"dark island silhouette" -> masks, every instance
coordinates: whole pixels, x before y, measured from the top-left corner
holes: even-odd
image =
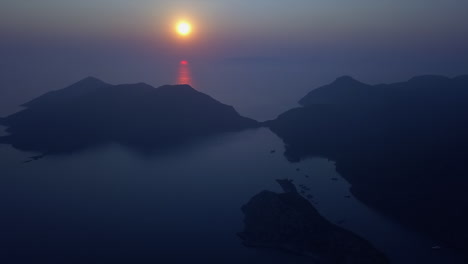
[[[286,149],[285,155],[292,162],[298,162],[305,157],[325,157],[336,161],[337,171],[352,184],[352,191],[355,196],[367,204],[398,220],[432,236],[442,242],[459,249],[468,257],[468,196],[466,192],[468,186],[468,75],[452,78],[437,76],[419,76],[405,82],[391,84],[369,85],[357,81],[350,77],[342,77],[328,85],[317,88],[300,100],[302,107],[287,111],[274,120],[266,122],[266,125],[284,141]]]
[[[156,88],[143,83],[119,85],[111,85],[92,77],[88,77],[66,88],[45,94],[25,104],[26,109],[0,120],[1,124],[7,126],[8,135],[0,138],[1,143],[10,144],[19,150],[35,151],[46,154],[68,152],[104,143],[114,142],[145,150],[166,147],[229,131],[236,131],[259,126],[256,121],[239,115],[233,107],[221,103],[207,95],[197,91],[188,85],[168,85]]]
[[[239,235],[245,245],[249,247],[260,247],[284,250],[310,258],[311,263],[358,264],[372,264],[389,263],[388,259],[368,242],[353,233],[331,223],[321,216],[311,203],[299,194],[291,179],[277,180],[283,189],[284,193],[276,193],[269,191],[263,191],[251,198],[249,202],[241,208],[245,216],[244,222],[245,226],[243,231]]]

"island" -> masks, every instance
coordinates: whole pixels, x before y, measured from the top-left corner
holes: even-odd
[[[267,126],[285,142],[285,156],[293,163],[308,157],[325,157],[335,161],[337,171],[352,184],[351,192],[364,203],[402,223],[431,236],[443,244],[458,249],[468,257],[468,197],[465,192],[468,188],[468,103],[468,75],[452,78],[428,75],[415,77],[405,82],[389,84],[367,85],[348,76],[341,77],[332,83],[313,90],[299,101],[302,107],[292,109],[280,115],[274,120],[266,122]]]
[[[245,246],[269,248],[283,250],[310,258],[311,263],[350,264],[378,264],[390,263],[385,255],[376,249],[367,241],[353,233],[331,223],[321,216],[309,201],[300,195],[291,179],[277,180],[283,189],[284,193],[276,193],[269,191],[263,191],[251,198],[249,202],[241,208],[245,216],[244,222],[245,228],[239,235]]]
[[[157,88],[144,83],[117,85],[112,85],[92,77],[88,77],[70,86],[60,90],[50,92],[24,104],[25,109],[0,120],[0,124],[6,126],[9,135],[0,138],[0,143],[9,144],[18,149],[48,154],[60,153],[74,151],[106,143],[117,143],[143,150],[162,148],[182,144],[221,133],[259,127],[258,121],[239,115],[233,107],[221,103],[187,85],[167,85]]]

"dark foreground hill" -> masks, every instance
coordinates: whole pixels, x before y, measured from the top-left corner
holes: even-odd
[[[148,149],[169,146],[224,132],[240,130],[257,126],[257,122],[251,119],[240,116],[233,107],[225,105],[202,93],[195,90],[187,85],[164,86],[155,88],[143,83],[122,85],[111,85],[90,77],[66,88],[43,95],[25,104],[26,109],[0,120],[2,124],[8,127],[7,131],[10,135],[0,138],[1,142],[11,144],[17,149],[53,153],[76,150],[98,144],[112,142]]]
[[[278,180],[284,191],[283,193],[276,193],[269,191],[263,191],[251,198],[249,202],[241,208],[245,215],[243,232],[239,233],[244,245],[251,247],[260,247],[284,250],[309,258],[311,263],[356,264],[380,264],[389,263],[386,257],[367,241],[348,231],[329,222],[319,214],[310,202],[299,194],[291,180]]]
[[[420,76],[407,81],[393,84],[372,86],[361,83],[349,77],[343,77],[331,84],[312,91],[299,102],[305,107],[293,109],[282,114],[277,119],[266,123],[271,130],[282,138],[286,146],[286,155],[289,160],[296,162],[306,157],[313,156],[327,157],[336,161],[337,170],[351,183],[354,195],[369,205],[450,245],[468,252],[468,196],[466,192],[468,186],[468,76],[449,78],[438,76]]]

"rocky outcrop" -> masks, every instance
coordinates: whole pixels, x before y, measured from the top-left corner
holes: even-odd
[[[269,191],[263,191],[253,197],[242,209],[245,216],[245,229],[239,235],[245,245],[249,247],[263,247],[284,250],[309,257],[315,263],[322,263],[371,264],[388,263],[388,259],[367,241],[350,232],[331,223],[321,216],[311,203],[297,193],[291,180],[279,180],[280,185],[284,188],[284,193],[276,193]]]

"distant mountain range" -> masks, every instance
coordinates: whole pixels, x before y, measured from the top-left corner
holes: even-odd
[[[320,104],[345,105],[355,104],[362,105],[367,105],[378,104],[382,105],[409,104],[420,104],[425,105],[434,104],[439,105],[457,103],[464,103],[468,96],[468,89],[465,88],[468,81],[468,75],[459,76],[454,78],[434,75],[426,75],[412,78],[408,81],[389,84],[370,85],[358,81],[349,76],[340,77],[330,84],[314,89],[298,102],[304,106]]]
[[[438,76],[419,76],[405,82],[390,84],[370,85],[357,81],[350,77],[341,77],[332,83],[313,90],[298,102],[305,107],[293,109],[281,114],[278,118],[267,123],[271,130],[283,139],[286,147],[286,157],[295,163],[306,157],[314,156],[325,157],[336,161],[337,170],[352,184],[352,192],[365,203],[442,241],[468,252],[468,197],[465,192],[468,188],[468,75],[453,78]]]
[[[221,103],[207,95],[197,91],[187,85],[168,85],[156,88],[143,83],[120,85],[111,85],[92,77],[88,77],[66,88],[47,93],[25,104],[26,109],[2,119],[0,122],[7,127],[8,136],[0,138],[1,142],[11,144],[18,149],[52,153],[75,150],[103,143],[114,142],[141,148],[155,148],[173,145],[224,132],[241,130],[258,126],[257,122],[251,119],[240,116],[233,107]]]

